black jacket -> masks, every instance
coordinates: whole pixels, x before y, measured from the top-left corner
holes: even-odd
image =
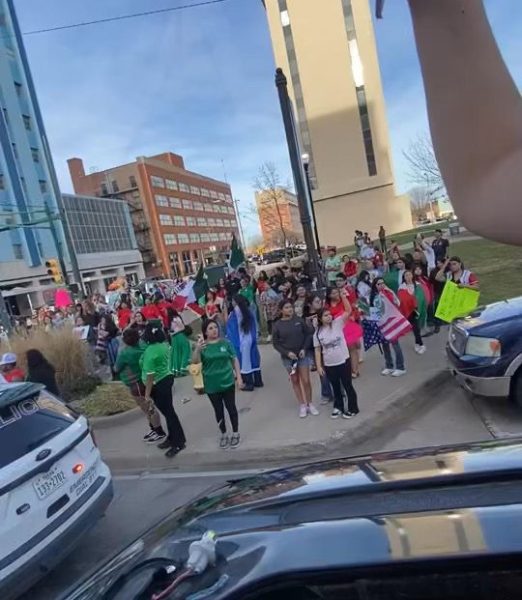
[[[60,394],[56,381],[55,374],[55,370],[53,366],[49,364],[42,364],[28,369],[27,380],[34,383],[40,383],[45,385],[46,389],[53,394],[58,395]]]

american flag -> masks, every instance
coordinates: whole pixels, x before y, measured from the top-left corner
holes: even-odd
[[[379,327],[385,339],[389,342],[394,342],[404,335],[411,331],[412,327],[408,320],[403,316],[394,304],[386,297],[382,296],[382,300],[384,305],[384,313],[378,322]]]

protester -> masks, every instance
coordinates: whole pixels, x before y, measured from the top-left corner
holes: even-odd
[[[228,339],[232,344],[239,360],[242,378],[244,384],[243,391],[253,391],[255,387],[263,387],[260,362],[260,356],[257,344],[257,340],[258,334],[255,314],[255,310],[244,296],[238,294],[233,299],[233,309],[228,319],[226,329]]]
[[[187,330],[182,318],[174,309],[168,308],[169,324],[169,329],[171,336],[171,342],[170,367],[171,371],[175,377],[183,377],[187,375],[188,371],[188,367],[191,361],[191,348],[190,343],[187,337],[187,333],[190,335],[191,330]]]
[[[325,268],[327,279],[328,285],[335,285],[335,281],[337,273],[341,270],[341,261],[340,257],[336,255],[336,247],[333,246],[328,248],[327,253],[327,257],[325,261]]]
[[[394,266],[390,270],[384,277],[385,284],[392,292],[397,293],[399,288],[403,281],[403,276],[406,269],[406,264],[405,259],[399,257],[395,262]]]
[[[386,300],[398,308],[400,306],[400,302],[394,292],[387,287],[383,278],[376,278],[372,283],[372,290],[370,296],[370,306],[373,310],[373,315],[378,321],[385,315],[385,306]],[[391,343],[383,340],[382,345],[385,361],[385,368],[381,372],[382,375],[390,375],[396,377],[404,375],[406,372],[403,353],[400,345],[398,339]],[[394,349],[393,350],[395,357],[395,368],[390,347]]]
[[[142,371],[142,381],[145,386],[144,396],[147,401],[153,401],[158,410],[163,414],[167,425],[167,439],[159,444],[158,448],[167,450],[165,456],[170,459],[186,447],[186,439],[182,426],[174,409],[172,396],[173,392],[174,377],[170,371],[170,348],[166,341],[166,337],[162,327],[156,323],[148,323],[142,339],[147,345],[140,363]]]
[[[216,321],[218,316],[219,311],[219,307],[217,301],[217,295],[215,291],[209,289],[206,293],[205,312],[205,316],[206,320],[212,320]]]
[[[362,270],[357,278],[356,287],[357,296],[367,304],[369,304],[369,300],[371,291],[371,279],[370,274],[367,270]]]
[[[280,307],[281,315],[280,319],[273,324],[273,346],[280,353],[284,367],[289,374],[293,389],[299,404],[299,418],[305,418],[309,414],[316,416],[320,413],[312,402],[312,389],[310,379],[310,359],[306,352],[312,337],[312,332],[303,320],[295,315],[292,301],[287,299],[281,301]]]
[[[240,289],[238,293],[242,296],[246,298],[251,306],[254,306],[255,302],[254,301],[255,294],[255,290],[251,280],[250,276],[246,275],[240,278]]]
[[[416,266],[413,271],[413,276],[416,287],[416,294],[418,306],[418,321],[421,334],[429,319],[430,315],[433,315],[433,289],[430,281],[428,277],[424,275],[421,267]]]
[[[433,328],[433,333],[439,333],[441,325],[443,322],[435,316],[440,298],[446,281],[446,265],[445,258],[441,258],[436,260],[436,266],[429,275],[429,280],[433,290],[433,295],[432,312],[431,316]],[[437,273],[442,270],[444,277],[442,280],[437,279]]]
[[[449,245],[449,241],[443,237],[443,233],[441,229],[436,229],[434,233],[434,238],[431,244],[432,249],[433,249],[436,261],[445,259],[448,253]]]
[[[419,323],[420,311],[418,290],[423,294],[422,289],[417,286],[412,271],[406,270],[403,276],[403,282],[400,287],[398,293],[398,297],[400,302],[399,309],[403,315],[411,323],[415,341],[415,351],[419,354],[423,354],[426,350],[421,335],[421,330]],[[425,302],[424,304],[424,315],[425,313]]]
[[[139,334],[140,338],[141,338],[146,328],[147,322],[141,311],[136,311],[133,315],[130,320],[129,327],[137,330]]]
[[[380,244],[381,251],[384,255],[386,252],[386,232],[383,226],[384,225],[380,225],[378,233],[379,240]]]
[[[60,394],[55,375],[55,368],[44,356],[38,349],[29,349],[26,353],[27,373],[26,380],[35,383],[43,384],[50,393],[59,396]]]
[[[101,364],[105,364],[108,359],[111,370],[115,363],[118,349],[118,341],[117,337],[119,333],[118,329],[115,324],[110,315],[104,315],[101,319],[97,329],[97,338],[95,351],[99,359]]]
[[[294,304],[294,310],[297,317],[302,318],[303,316],[304,309],[307,299],[307,288],[303,285],[298,285],[296,288]]]
[[[273,273],[270,278],[269,282],[271,287],[277,292],[282,284],[286,282],[286,278],[284,272],[280,267],[276,267]]]
[[[333,389],[334,395],[334,407],[330,417],[334,419],[341,417],[348,419],[358,414],[357,396],[352,384],[351,376],[352,368],[343,330],[351,312],[351,308],[345,291],[341,290],[341,301],[345,312],[335,319],[328,308],[323,309],[318,316],[318,324],[314,336],[315,358],[319,375],[326,374]],[[348,411],[345,410],[342,392],[343,387],[348,397]]]
[[[454,256],[446,260],[437,274],[435,278],[439,281],[449,281],[455,283],[461,288],[466,288],[479,291],[479,281],[475,274],[469,270],[465,269],[462,261],[458,256]]]
[[[3,354],[0,360],[0,372],[4,378],[8,383],[23,382],[25,379],[25,373],[21,368],[17,366],[17,356],[13,353],[9,352]]]
[[[117,311],[118,326],[122,330],[128,326],[132,316],[132,311],[126,302],[121,302],[120,306]]]
[[[160,416],[153,403],[147,400],[145,396],[145,386],[141,379],[141,369],[140,364],[145,348],[140,342],[140,335],[137,328],[129,327],[123,333],[122,337],[124,345],[119,351],[114,368],[115,373],[119,375],[120,380],[128,387],[131,394],[139,407],[147,418],[149,425],[149,431],[143,436],[143,440],[147,443],[154,443],[163,440],[166,436],[165,432],[161,424]]]
[[[322,310],[324,306],[323,300],[320,295],[314,294],[308,298],[304,311],[304,319],[306,324],[310,331],[315,331],[318,324],[318,315]],[[325,373],[319,374],[321,387],[321,404],[327,404],[333,401],[333,391],[329,381]],[[315,362],[315,351],[313,345],[313,339],[311,335],[309,345],[306,349],[307,356],[309,356],[311,363],[311,370],[316,372],[317,368]]]
[[[269,287],[260,293],[259,300],[261,308],[264,312],[264,317],[266,321],[268,337],[267,338],[267,342],[271,343],[273,324],[278,317],[279,308],[278,307],[281,296],[273,288]]]
[[[144,296],[144,304],[141,308],[141,312],[143,316],[147,321],[156,320],[162,320],[162,316],[159,308],[156,303],[155,304],[150,296]]]
[[[343,266],[343,272],[349,282],[353,284],[356,277],[357,277],[358,265],[358,259],[354,258],[350,258],[347,254],[342,258]]]
[[[235,382],[240,389],[243,383],[240,365],[231,343],[221,337],[216,323],[208,320],[204,325],[194,351],[192,359],[194,364],[201,364],[204,389],[210,399],[221,434],[219,445],[222,449],[238,447],[240,442],[239,425],[239,418],[235,400]],[[225,408],[228,413],[232,430],[232,435],[228,437],[225,416]]]

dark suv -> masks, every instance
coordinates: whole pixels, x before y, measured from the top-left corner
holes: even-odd
[[[483,396],[500,397],[511,397],[522,407],[522,296],[481,307],[466,317],[454,321],[450,327],[447,348],[447,355],[452,366],[452,372],[459,384],[472,393]]]

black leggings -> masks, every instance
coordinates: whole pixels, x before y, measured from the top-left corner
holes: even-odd
[[[339,410],[345,413],[342,392],[342,386],[345,389],[348,400],[348,411],[351,413],[358,413],[357,394],[352,384],[351,367],[351,363],[350,358],[343,364],[332,366],[324,366],[325,372],[334,392],[334,408]]]
[[[209,393],[208,395],[214,409],[217,422],[221,433],[226,433],[226,426],[224,408],[228,411],[233,433],[238,433],[238,413],[235,401],[235,386],[231,386],[230,388],[221,392],[213,393]]]
[[[173,375],[169,375],[158,382],[152,387],[151,396],[156,406],[165,418],[168,434],[168,438],[172,447],[181,448],[185,446],[186,440],[182,426],[176,413],[173,405],[172,388],[174,383],[174,379]]]
[[[421,336],[420,329],[418,322],[418,317],[415,312],[410,315],[410,316],[408,320],[412,326],[416,345],[423,345],[423,341]]]

